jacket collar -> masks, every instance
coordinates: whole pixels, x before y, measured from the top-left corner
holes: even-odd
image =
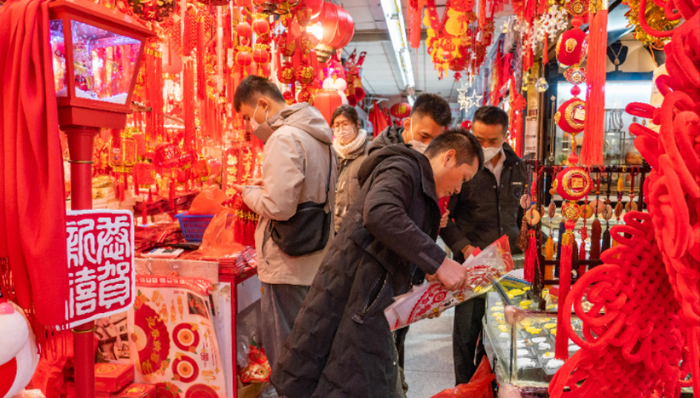
[[[519,157],[517,155],[512,148],[507,142],[504,142],[503,146],[503,150],[505,154],[506,158],[504,163],[504,167],[507,167],[516,165],[522,161],[523,160]]]

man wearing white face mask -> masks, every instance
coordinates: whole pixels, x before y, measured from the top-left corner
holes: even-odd
[[[369,154],[388,145],[400,144],[404,143],[407,144],[417,151],[423,153],[432,140],[449,126],[452,120],[451,112],[449,104],[446,100],[436,94],[425,93],[418,96],[412,107],[410,116],[404,120],[402,127],[389,126],[374,139],[369,149]]]
[[[441,230],[440,235],[453,252],[457,262],[463,262],[477,247],[483,249],[505,234],[509,237],[510,248],[513,253],[520,252],[516,244],[523,215],[523,211],[519,204],[527,177],[524,164],[505,140],[508,128],[508,117],[505,111],[495,106],[484,106],[477,110],[473,119],[472,130],[482,147],[486,166],[477,173],[472,180],[464,184],[459,194],[452,196],[448,208],[450,212],[447,226]],[[453,336],[453,349],[456,384],[467,383],[476,370],[484,352],[480,337],[485,309],[485,299],[477,297],[456,307],[455,312]]]
[[[255,235],[259,278],[262,284],[260,331],[262,336],[262,343],[273,371],[284,344],[324,256],[333,239],[332,219],[335,200],[334,196],[337,177],[337,158],[332,148],[332,132],[319,110],[306,103],[287,105],[277,86],[264,77],[249,76],[241,81],[234,96],[234,108],[250,125],[253,134],[265,142],[262,167],[263,179],[252,186],[238,187],[247,206],[260,216]]]
[[[339,231],[343,220],[352,205],[359,194],[361,188],[357,177],[360,167],[367,156],[368,144],[366,131],[359,128],[359,118],[356,109],[349,105],[342,105],[333,112],[331,119],[331,125],[334,135],[333,145],[339,158],[338,181],[336,187],[336,201],[334,222],[336,234]]]

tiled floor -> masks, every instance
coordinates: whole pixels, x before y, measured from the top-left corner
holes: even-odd
[[[429,398],[441,391],[448,388],[454,387],[454,380],[452,345],[452,333],[454,312],[451,308],[438,318],[430,320],[426,319],[411,326],[405,344],[405,368],[406,380],[409,386],[407,398]]]

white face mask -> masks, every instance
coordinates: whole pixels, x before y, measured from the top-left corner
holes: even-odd
[[[500,153],[501,149],[502,148],[492,147],[482,148],[484,155],[484,162],[487,162],[494,158],[494,157]]]
[[[256,107],[250,119],[250,122],[252,130],[253,131],[257,130],[260,124],[255,120],[255,115],[257,111],[258,107],[259,104],[256,104]],[[267,120],[269,112],[269,109],[266,114],[265,120]]]
[[[412,126],[413,122],[411,122],[410,132],[411,136],[411,140],[408,143],[412,148],[413,149],[422,154],[424,153],[428,146],[428,144],[426,144],[420,141],[416,140],[413,139]]]
[[[338,128],[335,128],[334,131],[335,138],[340,141],[341,144],[347,144],[354,140],[357,134],[353,126],[349,125],[345,125]]]

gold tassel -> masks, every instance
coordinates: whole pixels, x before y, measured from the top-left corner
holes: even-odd
[[[553,260],[555,251],[554,248],[554,242],[552,236],[551,232],[546,242],[545,251],[545,260]]]

